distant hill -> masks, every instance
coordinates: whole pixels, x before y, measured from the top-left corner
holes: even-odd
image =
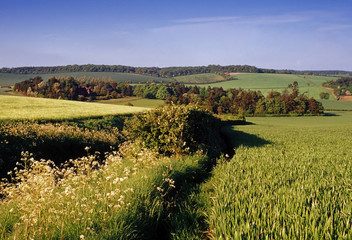
[[[170,78],[181,76],[204,73],[230,73],[234,72],[257,73],[272,73],[291,74],[324,75],[348,75],[352,76],[352,72],[336,70],[324,70],[320,71],[310,70],[303,71],[291,70],[281,70],[258,68],[254,66],[244,65],[231,65],[223,66],[219,65],[197,66],[167,67],[162,68],[156,67],[138,67],[119,65],[106,65],[87,64],[83,65],[50,66],[27,67],[5,68],[0,68],[0,73],[23,74],[33,74],[37,75],[46,74],[69,73],[80,72],[96,72],[125,73],[134,74],[157,77]]]
[[[63,66],[41,67],[28,67],[6,68],[1,68],[0,73],[23,74],[38,74],[36,75],[45,74],[67,73],[80,72],[113,72],[135,74],[151,76],[156,77],[162,77],[169,78],[188,75],[204,73],[238,72],[255,73],[275,73],[276,70],[270,69],[261,69],[254,66],[244,65],[231,65],[227,66],[213,65],[204,66],[176,67],[167,67],[163,68],[155,67],[137,67],[117,65],[98,65],[88,64],[86,65],[71,65]]]

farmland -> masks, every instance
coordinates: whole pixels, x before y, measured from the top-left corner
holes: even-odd
[[[0,223],[0,239],[21,239],[26,238],[43,239],[78,238],[91,239],[262,239],[326,239],[351,238],[352,152],[350,146],[350,137],[352,133],[352,111],[329,111],[326,116],[302,117],[247,117],[248,125],[234,126],[224,122],[219,125],[210,125],[219,121],[198,109],[169,106],[147,115],[138,115],[124,122],[116,115],[143,112],[159,105],[163,101],[134,98],[104,100],[97,103],[23,97],[10,95],[0,95],[1,115],[0,166],[7,166],[8,158],[21,163],[11,174],[15,177],[12,183],[1,182]],[[224,88],[246,77],[251,84],[261,89],[278,90],[300,78],[300,93],[305,86],[311,94],[324,77],[302,76],[273,76],[269,74],[260,74],[262,83],[255,76],[260,75],[242,74],[236,80],[220,83]],[[352,110],[350,103],[324,99],[323,104],[329,109]],[[70,158],[74,159],[59,168],[54,165]],[[177,132],[189,123],[191,127],[182,132]],[[222,147],[222,155],[216,153],[220,145]],[[120,123],[128,127],[121,130]],[[50,159],[56,162],[42,160],[39,158]],[[188,135],[190,140],[182,139]],[[317,93],[323,89],[317,88]]]
[[[178,82],[186,84],[207,84],[217,82],[221,82],[225,81],[225,78],[218,74],[210,73],[206,73],[202,74],[197,74],[182,76],[175,77],[175,81]]]
[[[323,82],[329,80],[333,80],[337,79],[336,77],[316,76],[305,75],[285,74],[267,74],[263,73],[259,74],[253,73],[248,74],[243,74],[235,75],[238,80],[226,81],[227,82],[209,84],[210,86],[215,87],[223,87],[224,89],[233,88],[239,88],[255,90],[260,90],[265,96],[269,91],[274,90],[280,92],[286,88],[290,84],[295,81],[298,82],[301,93],[305,93],[309,97],[313,97],[319,100],[319,92],[328,92],[327,90],[320,88]]]
[[[351,206],[352,183],[351,179],[352,169],[352,153],[349,140],[352,133],[352,114],[348,112],[338,112],[337,116],[291,119],[274,118],[270,119],[260,118],[253,118],[247,119],[255,125],[237,126],[235,130],[241,132],[240,138],[234,139],[237,145],[236,154],[231,161],[218,164],[214,170],[212,179],[204,186],[207,199],[213,199],[207,209],[212,237],[216,239],[259,238],[283,239],[325,239],[350,238],[352,234]]]
[[[50,99],[34,98],[16,96],[0,95],[0,120],[14,120],[18,119],[37,120],[44,119],[48,120],[53,119],[59,120],[60,119],[69,119],[89,117],[100,116],[129,113],[145,111],[147,108],[124,106],[109,105],[96,103],[91,103],[72,101]]]

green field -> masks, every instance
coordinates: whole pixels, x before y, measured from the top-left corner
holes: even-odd
[[[148,110],[148,108],[139,107],[121,106],[111,105],[95,103],[62,100],[38,98],[0,95],[0,120],[17,119],[28,119],[32,120],[37,119],[69,119],[90,117],[121,114],[139,112]]]
[[[186,84],[205,84],[217,82],[221,82],[225,80],[224,77],[221,76],[217,74],[209,73],[206,73],[202,74],[196,74],[192,75],[180,76],[175,77],[175,80],[178,82]]]
[[[336,80],[336,77],[316,76],[305,75],[283,74],[278,74],[250,73],[248,74],[243,74],[235,75],[238,80],[227,81],[220,83],[208,84],[212,87],[223,87],[224,89],[233,88],[239,88],[255,90],[260,90],[265,96],[269,91],[273,90],[281,92],[290,84],[291,84],[295,81],[297,81],[299,85],[300,92],[305,94],[309,97],[313,97],[319,100],[319,92],[327,92],[329,91],[319,88],[323,82],[330,80]],[[332,95],[330,99],[333,99]]]
[[[121,154],[113,152],[106,155],[106,165],[101,165],[94,155],[73,160],[67,170],[51,167],[50,162],[40,161],[36,162],[27,155],[23,156],[24,162],[32,164],[32,168],[19,173],[19,185],[6,185],[4,192],[8,197],[0,203],[0,239],[22,239],[26,237],[45,239],[75,238],[96,239],[257,239],[351,239],[352,235],[352,150],[349,145],[352,132],[352,111],[347,111],[327,112],[327,116],[307,117],[247,117],[248,125],[235,126],[227,125],[222,130],[235,152],[234,157],[213,159],[199,152],[194,155],[168,158],[139,145],[124,145],[120,147]],[[8,96],[0,96],[1,102],[16,101],[34,112],[44,104],[49,112],[55,107],[70,114],[71,109],[83,109],[85,104],[91,108],[98,105],[104,109],[114,105],[76,102]],[[60,125],[61,133],[53,134],[56,125],[48,124],[41,126],[37,123],[34,139],[46,134],[51,141],[65,133],[65,128]],[[71,131],[88,138],[97,133],[70,127]],[[8,132],[18,138],[25,127],[19,124]],[[106,138],[109,134],[106,128],[100,135]],[[4,134],[3,145],[9,144]],[[23,99],[31,101],[26,105]],[[5,110],[10,111],[4,104]]]
[[[351,223],[352,204],[351,200],[352,192],[352,154],[350,137],[352,133],[352,112],[339,112],[335,116],[325,117],[280,118],[247,118],[254,125],[238,126],[234,128],[237,132],[233,139],[237,147],[235,156],[228,162],[223,162],[217,165],[213,172],[212,178],[203,186],[204,192],[203,199],[210,199],[205,212],[208,217],[209,229],[212,229],[212,239],[345,239],[352,238]]]
[[[328,100],[318,100],[322,102],[325,109],[328,110],[337,110],[348,111],[352,111],[352,101],[346,101]]]
[[[71,76],[79,78],[85,77],[89,78],[98,78],[102,79],[104,76],[107,80],[109,77],[113,80],[117,82],[140,83],[144,83],[148,81],[152,80],[156,82],[171,82],[171,80],[167,78],[160,78],[156,77],[133,74],[113,72],[73,72],[71,73],[66,73],[44,74],[18,74],[0,73],[0,85],[9,86],[13,86],[15,83],[23,81],[37,76],[41,76],[45,81],[54,76],[60,77],[67,76]]]
[[[0,200],[0,239],[151,239],[352,239],[352,149],[350,145],[352,132],[352,102],[341,102],[334,100],[323,101],[326,109],[351,110],[347,111],[327,111],[326,116],[302,117],[246,117],[248,125],[234,126],[228,125],[220,129],[227,145],[235,150],[234,154],[212,157],[198,151],[195,155],[166,157],[141,145],[137,141],[125,146],[119,129],[113,128],[114,118],[90,119],[84,126],[46,123],[38,123],[28,126],[28,122],[3,124],[1,129],[0,154],[0,166],[8,166],[4,156],[11,156],[10,146],[19,152],[28,150],[19,148],[20,142],[34,151],[49,152],[51,148],[65,152],[59,147],[79,146],[80,157],[100,142],[104,153],[110,144],[119,147],[120,153],[113,151],[106,153],[104,165],[100,165],[102,159],[97,156],[84,157],[71,161],[67,169],[52,168],[51,162],[35,161],[25,153],[22,157],[26,170],[18,174],[18,184],[2,186],[0,181],[0,194],[8,196]],[[51,119],[62,120],[83,118],[139,112],[161,105],[164,101],[133,98],[108,100],[97,103],[34,98],[0,94],[0,120],[37,119]],[[294,81],[298,81],[302,93],[305,87],[308,94],[318,94],[322,89],[315,87],[324,81],[325,77],[261,74],[238,74],[239,79],[212,85],[225,87],[243,80],[243,88],[267,91],[282,89]],[[177,117],[171,117],[177,126]],[[169,121],[160,126],[169,126]],[[165,140],[164,136],[155,138]],[[134,106],[122,106],[129,103]]]
[[[101,100],[96,102],[100,103],[109,104],[120,105],[124,105],[128,106],[130,105],[136,107],[150,108],[154,108],[165,105],[165,101],[164,100],[154,99],[147,99],[136,97],[130,97],[128,98],[117,99]]]

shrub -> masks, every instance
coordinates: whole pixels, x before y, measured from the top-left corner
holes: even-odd
[[[330,97],[329,93],[326,92],[321,92],[319,95],[321,100],[322,99],[329,99],[329,95]]]
[[[175,154],[178,155],[188,153],[192,153],[201,150],[210,153],[218,153],[221,149],[221,140],[219,131],[221,122],[218,118],[214,117],[210,112],[193,105],[183,106],[170,105],[153,110],[144,114],[138,115],[126,122],[126,128],[128,137],[132,140],[141,143],[144,147],[152,149],[162,154],[169,155]]]
[[[5,176],[7,171],[15,167],[15,164],[20,158],[22,151],[29,151],[34,154],[34,157],[38,159],[42,158],[51,160],[58,164],[62,163],[71,158],[75,158],[83,156],[87,154],[85,147],[91,147],[90,152],[98,151],[102,154],[111,149],[111,146],[117,146],[123,142],[124,138],[116,127],[108,129],[95,130],[76,126],[72,126],[65,123],[49,123],[41,124],[33,122],[9,122],[0,124],[0,178]]]

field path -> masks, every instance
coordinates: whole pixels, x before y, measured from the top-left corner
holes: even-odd
[[[336,99],[338,99],[338,96],[335,94],[333,89],[331,88],[330,88],[319,86],[319,88],[325,89],[329,91],[334,97]]]
[[[331,88],[323,87],[319,87],[325,89],[331,92],[331,93],[334,97],[336,99],[342,101],[352,101],[352,96],[346,96],[342,95],[338,96],[335,94],[333,89]]]

